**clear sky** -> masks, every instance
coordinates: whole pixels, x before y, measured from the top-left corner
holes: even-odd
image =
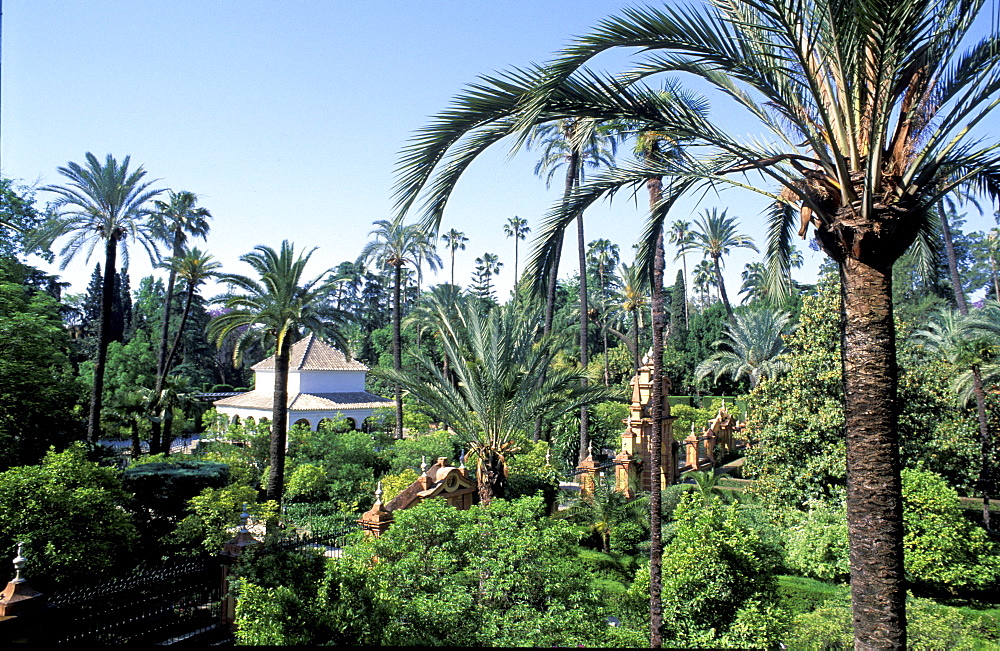
[[[205,248],[223,263],[226,272],[248,273],[238,258],[259,243],[277,247],[284,238],[301,247],[314,247],[312,274],[357,257],[375,220],[392,217],[393,169],[406,140],[475,76],[548,59],[572,38],[629,3],[619,0],[452,0],[386,1],[126,0],[4,0],[0,96],[0,174],[38,186],[63,182],[56,168],[92,152],[102,160],[107,152],[141,166],[165,188],[194,191],[215,217]],[[488,251],[499,255],[504,267],[496,282],[503,298],[513,282],[514,244],[503,235],[503,224],[514,214],[528,220],[533,231],[560,193],[560,182],[548,189],[532,172],[538,153],[525,152],[512,157],[502,143],[474,164],[460,182],[441,227],[463,230],[471,241],[456,257],[456,283],[469,285],[475,258]],[[587,241],[602,237],[620,244],[623,261],[630,262],[645,210],[623,196],[587,212]],[[673,217],[689,219],[692,211],[716,205],[742,218],[743,230],[765,246],[761,199],[731,192],[683,207]],[[86,262],[79,256],[60,274],[82,292],[99,255]],[[727,287],[735,299],[743,264],[759,256],[737,253],[728,262]],[[130,273],[134,287],[151,268],[141,247],[133,247]],[[799,279],[812,281],[821,256],[799,244],[808,262]],[[574,235],[563,258],[563,276],[576,264]],[[448,257],[443,245],[439,249],[446,268],[429,283],[448,281]],[[987,229],[993,220],[985,218],[969,223],[972,229]],[[680,264],[668,264],[668,283]],[[528,248],[521,244],[521,269]]]

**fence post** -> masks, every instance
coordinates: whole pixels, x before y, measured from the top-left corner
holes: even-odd
[[[235,591],[231,589],[234,582],[233,567],[245,551],[249,548],[261,544],[253,537],[246,526],[250,516],[245,502],[241,516],[242,524],[235,537],[223,546],[223,551],[219,554],[221,571],[220,600],[221,598],[220,620],[223,625],[232,626],[235,621],[236,598]]]

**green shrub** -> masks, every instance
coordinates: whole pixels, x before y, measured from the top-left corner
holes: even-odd
[[[786,549],[786,567],[791,570],[804,576],[822,580],[839,582],[846,581],[849,575],[849,555],[846,516],[846,511],[843,505],[833,506],[827,502],[816,500],[810,502],[809,511],[801,516],[800,521],[787,530]]]
[[[234,485],[225,488],[217,489],[206,488],[199,494],[188,501],[188,514],[178,525],[171,538],[172,542],[191,552],[206,551],[212,553],[220,552],[223,545],[235,535],[236,528],[241,524],[240,516],[246,503],[251,519],[251,525],[263,523],[277,516],[278,507],[274,501],[257,504],[257,490],[244,486]]]
[[[718,500],[705,501],[694,493],[683,496],[675,511],[674,535],[664,549],[663,572],[663,601],[665,626],[672,629],[671,636],[676,639],[695,631],[710,631],[724,637],[739,617],[740,610],[746,606],[769,621],[754,623],[756,617],[749,611],[741,621],[741,630],[732,635],[748,635],[755,629],[764,637],[744,642],[756,646],[771,646],[778,641],[769,636],[782,625],[770,620],[778,616],[778,610],[772,607],[777,601],[775,573],[781,562],[781,548],[753,523],[742,517],[739,503],[725,504]]]
[[[507,471],[507,499],[515,499],[541,494],[547,512],[552,512],[555,508],[559,485],[559,474],[553,465],[547,465],[546,455],[551,450],[547,442],[541,441],[534,443],[525,443],[518,454],[509,459]]]
[[[390,448],[386,449],[383,454],[388,461],[389,466],[388,471],[393,474],[397,474],[406,469],[417,470],[424,458],[428,466],[433,465],[439,457],[447,457],[449,464],[458,465],[456,444],[454,438],[449,432],[443,430],[412,438],[408,438],[395,441]]]
[[[902,472],[904,508],[904,546],[906,571],[913,579],[952,590],[964,588],[984,588],[1000,581],[1000,558],[997,544],[991,541],[984,530],[964,517],[957,493],[947,485],[941,477],[930,472],[906,469]]]
[[[19,542],[25,543],[23,555],[29,560],[24,572],[36,589],[49,592],[56,584],[71,585],[100,576],[109,576],[132,560],[130,555],[139,535],[126,508],[130,496],[122,489],[120,472],[87,460],[85,446],[76,442],[62,452],[48,451],[40,465],[15,467],[0,473],[0,556],[9,570]]]

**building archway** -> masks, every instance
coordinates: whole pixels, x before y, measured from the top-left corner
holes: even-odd
[[[308,430],[312,431],[312,426],[309,420],[305,418],[300,418],[293,423],[293,426],[303,426]]]

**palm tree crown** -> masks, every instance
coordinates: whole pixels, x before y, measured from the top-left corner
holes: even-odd
[[[86,166],[71,162],[57,170],[70,181],[67,185],[45,186],[43,190],[55,193],[57,198],[52,206],[58,213],[41,227],[32,239],[49,247],[56,239],[68,235],[69,239],[60,252],[64,269],[80,250],[86,248],[88,261],[98,243],[103,243],[105,256],[98,344],[88,422],[88,437],[95,442],[100,435],[100,415],[103,398],[104,370],[110,336],[109,324],[111,319],[116,261],[120,246],[123,262],[128,260],[128,240],[138,241],[153,260],[158,258],[155,238],[147,227],[146,218],[150,213],[148,202],[162,191],[151,187],[154,182],[144,180],[146,173],[141,166],[130,172],[128,155],[120,164],[109,153],[103,165],[92,153],[86,152]]]
[[[687,242],[680,247],[683,252],[692,250],[701,251],[706,259],[710,259],[714,268],[719,293],[731,322],[735,319],[728,297],[721,270],[723,265],[722,258],[735,248],[746,248],[758,251],[750,236],[738,233],[736,218],[727,216],[726,211],[719,212],[715,207],[696,217],[694,229],[690,233]]]
[[[763,378],[774,378],[778,373],[788,370],[789,364],[779,357],[785,351],[784,336],[789,334],[790,315],[766,309],[757,309],[737,314],[734,321],[728,324],[724,333],[724,338],[713,343],[718,351],[698,366],[696,374],[699,380],[712,374],[717,381],[722,375],[727,375],[737,382],[745,377],[749,379],[752,387],[756,387]]]

